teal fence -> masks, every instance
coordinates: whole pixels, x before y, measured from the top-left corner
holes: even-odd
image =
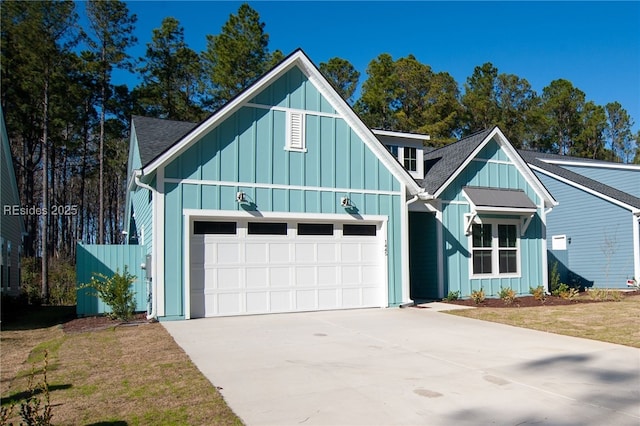
[[[99,273],[110,276],[117,272],[122,273],[126,267],[129,273],[137,278],[132,286],[135,294],[136,306],[136,311],[147,311],[147,288],[145,278],[145,272],[141,266],[144,262],[143,246],[135,245],[92,245],[78,244],[76,254],[77,308],[77,316],[85,316],[96,315],[110,312],[110,308],[100,299],[92,294],[92,289],[79,289],[80,285],[90,282],[91,278],[94,274]]]

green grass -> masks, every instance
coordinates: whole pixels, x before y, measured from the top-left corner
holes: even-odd
[[[632,296],[623,298],[617,302],[586,303],[560,306],[554,306],[495,308],[484,308],[464,310],[448,311],[449,314],[489,321],[554,333],[597,340],[640,348],[640,296]]]

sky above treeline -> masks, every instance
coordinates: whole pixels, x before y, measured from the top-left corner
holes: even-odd
[[[640,130],[640,1],[617,2],[514,2],[350,1],[249,1],[250,6],[258,12],[270,37],[269,47],[271,51],[279,49],[286,55],[301,47],[317,66],[335,56],[349,60],[361,74],[360,85],[365,81],[367,64],[381,53],[389,53],[394,60],[411,54],[437,72],[446,71],[454,77],[461,89],[475,67],[490,61],[501,73],[514,74],[527,80],[538,93],[553,80],[562,78],[570,81],[586,94],[586,98],[600,105],[618,100],[635,121],[633,131]],[[230,14],[235,14],[242,2],[230,1],[128,1],[130,12],[137,14],[136,33],[138,45],[129,52],[134,58],[142,57],[152,36],[152,29],[160,27],[163,17],[172,16],[179,20],[185,31],[186,42],[196,53],[206,49],[206,35],[219,33]],[[135,86],[138,82],[137,76],[118,72],[114,77],[114,83]],[[83,25],[85,21],[83,3],[78,3]]]

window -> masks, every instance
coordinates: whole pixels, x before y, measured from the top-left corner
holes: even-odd
[[[309,235],[313,236],[326,235],[333,235],[334,228],[333,224],[329,224],[305,223],[300,223],[297,225],[298,235]]]
[[[253,235],[287,235],[287,223],[260,222],[248,222],[248,234]]]
[[[416,148],[408,147],[404,147],[404,167],[409,171],[417,171],[417,152]]]
[[[203,221],[194,222],[194,234],[236,234],[236,222],[225,222]]]
[[[343,236],[376,236],[376,229],[377,229],[376,225],[358,224],[343,224]]]
[[[398,149],[399,147],[395,145],[388,145],[387,148],[392,155],[396,158],[400,158],[398,156]]]
[[[519,254],[518,231],[516,224],[493,223],[484,223],[482,224],[473,224],[471,236],[472,258],[472,275],[486,276],[509,275],[513,275],[518,274]]]
[[[304,126],[305,122],[305,114],[301,112],[287,111],[287,133],[286,148],[287,150],[302,151],[306,151],[305,136],[305,130]]]

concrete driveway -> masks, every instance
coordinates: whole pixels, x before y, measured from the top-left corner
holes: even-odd
[[[512,425],[535,424],[571,425],[640,425],[640,350],[622,346],[534,331],[438,313],[436,304],[429,309],[376,309],[204,319],[162,323],[209,380],[218,387],[231,408],[247,425],[465,425]]]

